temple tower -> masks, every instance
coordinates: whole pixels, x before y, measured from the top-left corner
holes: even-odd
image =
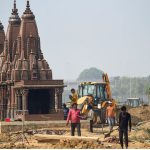
[[[14,118],[16,114],[23,110],[25,110],[27,118],[32,118],[33,121],[34,119],[30,116],[34,115],[49,114],[54,113],[56,114],[61,111],[62,101],[62,94],[64,86],[63,80],[53,80],[52,75],[52,71],[49,66],[42,53],[40,39],[36,22],[35,17],[33,13],[30,8],[29,0],[27,0],[26,8],[21,18],[19,17],[17,8],[16,7],[16,0],[14,0],[14,5],[11,16],[9,19],[9,23],[4,44],[4,49],[0,56],[0,82],[1,80],[0,86],[1,108],[0,106],[1,120],[7,117]]]

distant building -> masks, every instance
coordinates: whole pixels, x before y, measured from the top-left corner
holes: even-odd
[[[14,6],[10,17],[6,35],[5,38],[4,28],[1,22],[0,23],[0,84],[0,116],[2,121],[7,117],[14,118],[17,111],[25,110],[26,115],[41,114],[46,114],[55,113],[61,110],[62,104],[62,96],[64,85],[63,80],[53,80],[52,75],[52,71],[49,66],[47,62],[44,58],[42,53],[40,43],[40,39],[37,26],[34,15],[30,8],[29,0],[27,0],[26,8],[21,18],[19,17],[17,8],[16,7],[16,0],[14,0]]]

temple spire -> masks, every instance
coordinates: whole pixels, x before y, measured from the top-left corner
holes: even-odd
[[[28,13],[32,12],[31,11],[30,9],[30,5],[29,0],[27,0],[26,8],[25,12]]]
[[[11,15],[9,19],[9,22],[15,24],[20,24],[21,21],[20,18],[18,14],[18,9],[16,7],[16,0],[14,0],[13,7]]]
[[[14,11],[16,8],[16,0],[14,0]]]
[[[27,0],[27,6],[26,6],[29,10],[30,8],[29,0]]]
[[[12,10],[12,15],[18,15],[18,9],[16,7],[16,0],[14,0],[14,6]]]
[[[30,5],[29,0],[27,0],[26,7],[26,9],[23,14],[22,18],[30,19],[34,19],[35,17],[33,14],[33,13],[30,8]]]

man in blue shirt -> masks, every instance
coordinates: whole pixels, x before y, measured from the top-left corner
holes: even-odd
[[[128,125],[129,127],[129,132],[131,132],[131,116],[127,111],[126,113],[126,108],[127,107],[123,106],[121,108],[121,113],[119,115],[119,138],[122,149],[123,149],[123,136],[124,134],[125,142],[125,146],[127,150],[128,147]]]
[[[65,120],[67,120],[68,112],[69,112],[69,108],[67,108],[65,103],[64,102],[63,107],[64,119]]]

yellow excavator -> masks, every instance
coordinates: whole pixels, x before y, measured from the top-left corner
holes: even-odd
[[[93,124],[100,123],[104,124],[106,120],[106,109],[108,105],[108,101],[111,101],[113,106],[116,107],[116,103],[114,99],[112,99],[111,94],[110,86],[110,82],[107,74],[103,73],[102,77],[102,81],[98,82],[82,82],[78,87],[78,97],[79,99],[77,101],[78,107],[81,111],[82,114],[88,118],[90,118],[90,131],[93,132]]]

